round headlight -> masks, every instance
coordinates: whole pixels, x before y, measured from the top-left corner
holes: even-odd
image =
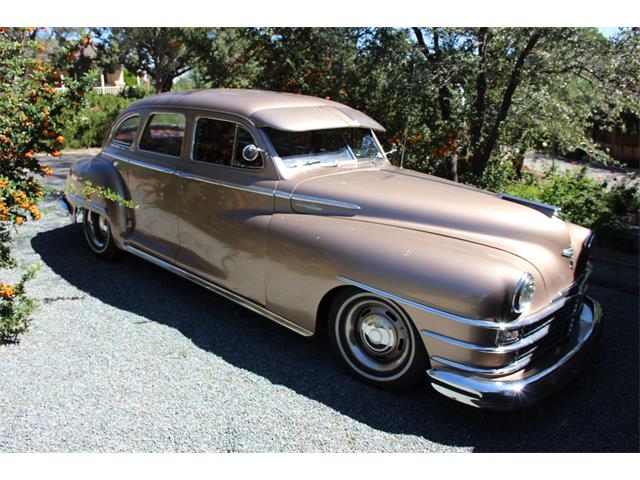
[[[512,312],[518,315],[522,313],[531,305],[535,292],[535,282],[533,276],[529,273],[524,273],[520,278],[516,286],[512,303]]]

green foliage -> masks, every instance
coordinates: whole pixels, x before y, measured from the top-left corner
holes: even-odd
[[[31,314],[36,307],[36,302],[30,298],[25,293],[25,284],[34,277],[36,273],[40,268],[40,264],[35,264],[26,268],[18,282],[12,286],[5,283],[0,284],[0,344],[11,342],[16,342],[19,336],[27,331],[31,322]]]
[[[97,147],[102,145],[114,120],[132,102],[137,98],[127,98],[111,95],[105,95],[95,92],[91,92],[86,95],[86,106],[78,112],[65,112],[63,132],[68,147],[75,148]]]
[[[618,183],[611,188],[610,195],[610,206],[613,212],[618,215],[633,214],[640,214],[640,182],[636,181],[627,181]]]
[[[0,85],[3,100],[0,104],[0,268],[5,269],[15,268],[16,262],[11,251],[11,230],[29,220],[38,220],[41,215],[36,205],[45,193],[39,176],[51,173],[51,169],[40,164],[34,153],[43,152],[56,158],[60,156],[65,140],[61,132],[62,114],[71,114],[81,107],[84,94],[95,80],[88,74],[76,80],[67,79],[63,82],[59,67],[38,57],[45,49],[34,40],[35,32],[31,29],[16,28],[6,29],[0,28]],[[29,315],[36,304],[25,296],[24,284],[35,275],[36,267],[29,267],[14,286],[2,281],[0,285],[0,342],[13,341],[29,327]],[[77,44],[68,43],[65,57],[70,63],[88,39],[82,37]]]
[[[106,43],[112,51],[117,52],[120,60],[127,70],[133,73],[147,72],[152,78],[155,90],[159,92],[171,91],[173,79],[189,71],[195,62],[196,52],[206,53],[212,42],[208,30],[203,28],[180,28],[143,27],[121,28],[111,29],[111,35]]]
[[[507,187],[507,193],[561,207],[561,215],[565,220],[597,230],[601,226],[608,224],[613,215],[610,209],[610,195],[606,188],[606,184],[593,179],[586,176],[586,168],[576,172],[568,172],[558,173],[550,169],[543,176],[529,175],[522,180]]]
[[[76,188],[72,185],[68,185],[66,191],[77,195],[78,194],[89,199],[93,196],[97,196],[106,199],[110,200],[115,203],[119,204],[128,208],[134,209],[138,207],[130,200],[126,200],[109,188],[95,185],[90,181],[85,181],[81,189]]]

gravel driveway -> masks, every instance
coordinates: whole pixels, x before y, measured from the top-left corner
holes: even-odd
[[[72,225],[50,198],[41,221],[27,223],[15,239],[17,255],[24,262],[43,261],[43,267],[28,290],[40,303],[30,331],[18,345],[0,346],[0,451],[386,451],[407,452],[453,451],[638,451],[638,257],[619,255],[612,262],[604,251],[591,294],[603,304],[606,322],[600,345],[587,370],[566,388],[531,411],[504,414],[479,411],[448,401],[425,385],[403,394],[381,391],[354,380],[335,363],[325,342],[305,339],[206,290],[128,254],[111,264],[95,258],[84,245],[79,225]],[[60,185],[69,162],[81,154],[67,154],[53,164],[56,175],[48,180],[51,185]]]

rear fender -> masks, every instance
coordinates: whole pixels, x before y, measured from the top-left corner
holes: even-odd
[[[134,218],[132,210],[128,207],[98,195],[85,196],[84,191],[87,182],[91,182],[92,186],[107,188],[113,191],[126,201],[131,199],[125,180],[110,160],[101,154],[99,154],[93,158],[76,162],[72,166],[67,179],[66,198],[72,206],[75,212],[82,208],[105,214],[109,220],[114,240],[120,248],[123,244],[123,240],[133,227]]]

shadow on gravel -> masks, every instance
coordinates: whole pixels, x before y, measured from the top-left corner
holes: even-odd
[[[33,248],[53,271],[76,287],[105,303],[177,329],[198,347],[219,356],[232,365],[255,373],[376,429],[392,433],[417,435],[441,444],[473,447],[475,451],[638,451],[638,297],[604,289],[593,289],[592,294],[602,302],[609,321],[605,325],[600,345],[587,370],[565,389],[532,410],[507,414],[479,411],[451,401],[437,394],[426,385],[404,393],[391,393],[367,386],[354,379],[337,365],[324,341],[305,339],[206,290],[133,256],[123,255],[115,262],[107,263],[93,256],[83,242],[78,224],[38,234],[32,241]]]

